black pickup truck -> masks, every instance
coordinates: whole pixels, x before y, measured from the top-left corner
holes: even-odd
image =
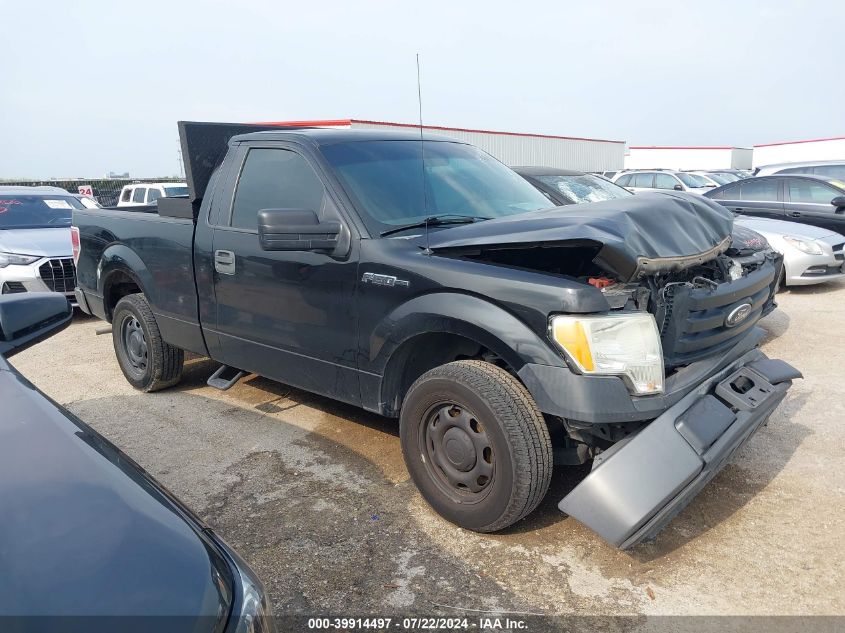
[[[700,196],[650,194],[558,209],[517,174],[475,147],[440,137],[374,131],[280,128],[180,122],[190,198],[161,200],[157,214],[96,209],[74,211],[73,228],[80,308],[112,323],[115,354],[129,383],[147,392],[177,384],[186,350],[210,357],[222,364],[208,382],[225,389],[247,371],[397,418],[408,471],[424,497],[445,519],[482,533],[503,529],[531,513],[547,492],[554,464],[594,463],[591,472],[559,503],[561,509],[624,549],[656,534],[709,480],[770,415],[799,373],[783,361],[769,359],[756,348],[763,334],[755,323],[772,308],[781,259],[765,245],[732,240],[732,216],[726,209]]]

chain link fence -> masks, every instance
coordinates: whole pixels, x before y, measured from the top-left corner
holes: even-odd
[[[172,178],[163,178],[120,179],[104,178],[57,180],[20,180],[10,181],[4,180],[0,181],[0,185],[9,186],[49,186],[64,189],[70,193],[83,193],[89,189],[101,206],[108,207],[116,206],[121,190],[125,185],[155,182],[158,183],[175,182],[173,183],[184,182],[184,179]]]

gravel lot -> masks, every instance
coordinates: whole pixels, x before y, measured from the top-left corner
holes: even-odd
[[[410,482],[401,457],[396,422],[257,377],[248,377],[227,393],[204,385],[215,366],[205,359],[190,359],[182,385],[156,394],[138,394],[125,381],[114,358],[110,336],[95,336],[102,322],[80,315],[68,330],[14,358],[14,364],[40,388],[118,445],[187,503],[244,556],[264,580],[277,613],[406,613],[461,615],[451,608],[568,614],[844,614],[845,479],[842,450],[845,445],[845,283],[792,290],[779,295],[780,308],[761,323],[769,333],[764,349],[769,355],[789,361],[804,372],[774,416],[694,502],[653,541],[626,552],[617,551],[556,509],[556,503],[587,471],[557,469],[547,500],[532,516],[503,534],[479,535],[449,525],[428,509]]]

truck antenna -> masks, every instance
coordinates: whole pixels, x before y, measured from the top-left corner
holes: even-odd
[[[429,218],[427,194],[427,177],[425,165],[425,157],[421,91],[419,52],[416,56],[417,83],[418,93],[418,102],[419,124],[421,162],[422,178],[423,196],[425,219],[425,247],[423,254],[431,256],[432,254],[429,243]]]

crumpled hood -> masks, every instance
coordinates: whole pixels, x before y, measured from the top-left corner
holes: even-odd
[[[72,256],[71,232],[69,227],[61,228],[15,229],[0,229],[0,252],[47,257],[68,257]]]
[[[645,193],[619,199],[561,207],[475,223],[433,233],[429,237],[430,248],[436,253],[478,248],[556,245],[570,241],[573,246],[595,244],[600,249],[594,260],[597,265],[627,281],[641,274],[660,271],[679,270],[711,258],[729,248],[733,222],[733,214],[724,207],[703,197],[691,193]]]

